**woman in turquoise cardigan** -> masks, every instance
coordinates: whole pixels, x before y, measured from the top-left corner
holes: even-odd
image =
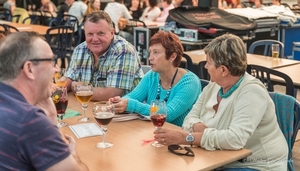
[[[117,113],[122,113],[125,111],[132,113],[138,113],[142,115],[149,116],[150,110],[150,102],[155,99],[166,101],[167,107],[167,122],[180,126],[181,126],[185,117],[191,109],[198,97],[201,91],[201,86],[199,78],[192,72],[179,67],[183,53],[183,48],[178,36],[170,32],[159,31],[150,39],[149,46],[149,61],[152,69],[144,76],[136,88],[131,92],[122,98],[118,96],[111,98],[110,101],[114,103],[115,108]]]

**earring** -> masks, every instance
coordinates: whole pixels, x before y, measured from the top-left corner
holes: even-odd
[[[171,60],[170,62],[172,63],[174,61]]]

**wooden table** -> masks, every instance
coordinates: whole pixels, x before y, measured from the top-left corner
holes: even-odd
[[[295,87],[299,89],[300,87],[300,75],[299,77],[300,69],[300,64],[297,64],[293,65],[285,67],[276,68],[275,70],[282,72],[286,74],[291,78],[293,82]]]
[[[300,61],[287,59],[282,58],[274,59],[273,58],[260,55],[252,54],[247,54],[247,56],[248,64],[252,64],[264,66],[268,68],[278,68],[286,66],[288,66],[296,64],[300,64]],[[206,56],[203,50],[194,50],[196,51],[191,51],[183,52],[190,56],[192,60],[195,65],[198,65],[199,62],[204,61],[206,60]],[[182,61],[185,61],[184,57],[183,59],[182,57]]]
[[[16,23],[0,20],[0,24],[5,24],[13,26],[17,28],[20,32],[27,31],[34,31],[40,34],[41,35],[46,35],[46,31],[51,27],[39,25],[28,24]],[[55,33],[53,32],[52,34],[57,34],[57,32]]]
[[[195,152],[195,157],[182,156],[178,156],[167,151],[167,147],[156,148],[151,146],[150,144],[142,146],[142,139],[149,139],[153,138],[154,127],[150,121],[132,120],[131,121],[121,122],[111,122],[108,127],[107,141],[111,142],[115,145],[111,148],[105,149],[100,149],[96,148],[96,143],[101,142],[103,137],[99,136],[77,139],[69,128],[70,127],[59,128],[62,134],[66,133],[73,136],[77,142],[77,152],[83,162],[89,167],[90,171],[98,171],[102,170],[109,171],[131,171],[135,170],[140,171],[151,171],[155,170],[164,171],[182,171],[211,170],[246,157],[251,155],[251,150],[243,149],[236,151],[222,151],[218,150],[214,151],[209,151],[195,147],[191,149]],[[69,103],[68,107],[74,110],[82,111],[80,103],[75,99],[74,95],[69,93]],[[78,124],[78,116],[64,120],[70,124]],[[163,126],[167,128],[181,129],[180,127],[167,123]],[[91,109],[92,107],[92,103],[90,103],[87,112],[88,116],[92,117]]]

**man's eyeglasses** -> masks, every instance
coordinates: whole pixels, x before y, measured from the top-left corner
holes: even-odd
[[[187,156],[194,157],[194,152],[190,149],[192,148],[186,147],[187,146],[182,147],[178,145],[169,145],[168,147],[168,151],[170,151],[172,153],[178,155],[182,155],[180,156],[184,155]],[[183,151],[184,150],[186,151]]]
[[[57,63],[57,57],[52,57],[54,58],[36,58],[28,60],[28,61],[35,62],[50,61],[52,62],[52,66],[55,67]],[[22,65],[22,69],[23,67],[25,65]]]

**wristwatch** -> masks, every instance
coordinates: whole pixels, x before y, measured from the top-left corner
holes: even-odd
[[[194,135],[193,137],[192,133],[189,133],[186,138],[186,141],[189,142],[189,143],[192,147],[192,144],[194,140]]]

